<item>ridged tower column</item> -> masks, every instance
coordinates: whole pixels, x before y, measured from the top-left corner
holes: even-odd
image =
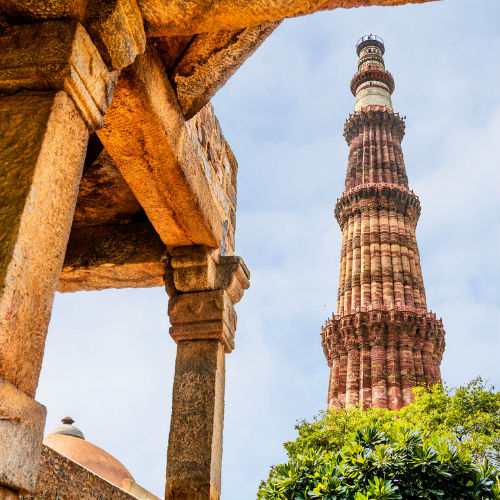
[[[413,386],[441,384],[440,365],[445,344],[443,324],[427,307],[415,231],[420,212],[420,199],[409,189],[401,145],[405,127],[404,121],[392,108],[391,95],[394,89],[393,76],[385,70],[383,40],[371,34],[357,43],[358,69],[351,82],[351,90],[355,97],[355,111],[344,124],[344,136],[350,148],[344,194],[336,202],[335,215],[343,233],[337,312],[322,329],[322,345],[331,371],[328,398],[328,407],[356,406],[398,409],[413,402]]]

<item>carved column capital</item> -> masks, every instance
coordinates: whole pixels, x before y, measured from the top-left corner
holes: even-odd
[[[72,99],[77,109],[90,130],[102,127],[102,117],[110,103],[116,74],[108,70],[98,50],[85,29],[79,22],[72,20],[57,20],[25,25],[11,26],[3,29],[0,35],[0,91],[8,94],[23,90],[45,91],[64,90]]]
[[[170,333],[176,343],[183,340],[201,340],[216,339],[223,343],[226,353],[232,352],[234,345],[234,337],[237,318],[233,303],[225,290],[214,290],[208,291],[179,294],[169,299],[168,312],[171,324]]]
[[[165,282],[167,293],[171,296],[181,293],[197,292],[215,289],[216,271],[217,265],[219,258],[217,250],[205,246],[197,245],[196,246],[178,247],[171,251],[167,265],[165,277]]]
[[[175,295],[179,293],[197,292],[211,290],[226,290],[231,300],[235,304],[240,301],[245,289],[249,288],[249,280],[250,274],[242,258],[237,256],[220,256],[218,251],[204,246],[177,247],[170,253],[170,260],[165,277],[166,288],[169,295]]]
[[[236,256],[220,256],[218,251],[203,246],[178,247],[171,252],[170,260],[165,277],[166,288],[171,296],[168,311],[171,323],[170,334],[175,341],[217,339],[222,342],[227,353],[233,350],[236,325],[236,313],[233,306],[242,298],[245,289],[249,288],[249,273],[242,259]]]

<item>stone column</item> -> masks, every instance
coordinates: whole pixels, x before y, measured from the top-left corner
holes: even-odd
[[[339,352],[338,373],[338,384],[337,407],[342,408],[346,406],[346,397],[347,367],[348,362],[347,355],[347,351],[343,347],[339,347],[338,352]]]
[[[425,382],[428,386],[432,386],[436,384],[440,384],[441,382],[439,363],[439,357],[436,362],[436,357],[438,354],[435,339],[432,337],[426,339],[423,343],[422,353],[421,356]]]
[[[370,235],[370,214],[368,210],[363,210],[361,213],[361,236],[360,240],[361,250],[361,272],[360,276],[361,292],[361,307],[365,307],[371,303],[371,270]]]
[[[389,324],[388,327],[389,332],[387,342],[387,350],[386,357],[387,369],[388,401],[388,408],[392,410],[399,410],[402,406],[403,399],[402,396],[400,374],[400,365],[398,341],[399,334],[398,336],[399,325],[393,324]]]
[[[347,228],[343,230],[348,233],[345,249],[345,255],[346,265],[345,269],[344,290],[344,307],[343,311],[339,311],[339,314],[350,314],[351,309],[352,291],[352,276],[353,256],[352,245],[353,247],[354,227],[353,220],[354,219],[350,218],[347,223]]]
[[[370,259],[371,281],[371,304],[383,304],[383,289],[382,274],[381,253],[379,223],[379,211],[375,208],[371,208],[369,214],[370,212]]]
[[[353,309],[361,305],[361,280],[360,282],[361,271],[361,217],[359,213],[354,214],[352,253],[352,277],[351,286],[352,290],[351,307]]]
[[[249,285],[249,272],[240,257],[219,257],[218,252],[198,246],[177,248],[172,253],[169,270],[166,276],[166,286],[171,295],[168,310],[171,324],[170,333],[178,345],[173,390],[171,423],[168,449],[165,499],[170,500],[217,500],[220,496],[225,373],[225,353],[230,353],[234,347],[234,337],[236,326],[236,314],[233,306],[241,299],[243,292]]]
[[[339,376],[339,356],[336,352],[333,356],[332,365],[330,369],[330,380],[328,398],[328,407],[337,407],[338,403],[338,398]]]
[[[89,132],[102,124],[102,116],[111,98],[112,78],[98,51],[84,28],[77,21],[50,21],[41,23],[3,28],[0,37],[0,229],[2,243],[0,250],[0,483],[9,489],[0,493],[1,498],[33,491],[36,483],[46,409],[34,400],[54,294],[62,267],[87,146]]]
[[[401,380],[401,384],[403,403],[404,406],[411,404],[414,401],[413,388],[416,384],[415,375],[415,369],[413,356],[414,338],[414,330],[403,333],[400,348],[400,360]]]
[[[369,408],[372,404],[372,391],[371,368],[371,347],[367,341],[363,341],[360,345],[360,399],[359,403],[361,408]]]
[[[375,324],[372,328],[371,351],[371,368],[372,390],[372,405],[376,408],[387,408],[387,390],[386,367],[386,354],[384,330],[384,324]]]
[[[347,346],[347,371],[346,394],[346,406],[351,407],[356,406],[359,402],[359,396],[360,382],[359,378],[360,374],[360,353],[359,348],[354,339],[350,341]],[[354,333],[348,332],[352,335]]]

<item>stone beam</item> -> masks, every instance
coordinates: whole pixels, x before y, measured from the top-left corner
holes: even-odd
[[[164,258],[166,251],[165,246],[149,222],[140,223],[122,224],[73,228],[69,240],[64,263],[57,291],[62,292],[73,292],[85,290],[97,290],[109,288],[138,288],[164,286],[163,277],[165,273],[165,263]]]
[[[154,48],[150,46],[145,53],[137,57],[133,65],[123,70],[116,85],[113,100],[105,118],[104,128],[98,132],[99,137],[163,241],[166,245],[179,246],[201,244],[217,248],[222,236],[223,224],[206,177],[185,124],[184,117],[160,59]]]
[[[222,31],[231,31],[270,22],[278,21],[287,18],[310,14],[316,11],[373,5],[391,6],[409,3],[423,3],[430,0],[281,0],[256,0],[252,1],[230,0],[137,0],[148,28],[148,36],[166,36],[185,35]]]
[[[175,88],[180,105],[185,117],[188,119],[194,116],[215,94],[244,62],[263,42],[279,24],[279,20],[234,31],[224,31],[199,34],[193,39],[180,59],[169,73],[169,77]]]

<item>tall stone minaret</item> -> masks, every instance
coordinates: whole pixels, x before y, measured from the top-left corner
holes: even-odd
[[[335,205],[335,215],[343,233],[337,312],[322,329],[322,344],[330,369],[328,407],[355,406],[397,409],[413,402],[413,386],[441,383],[440,364],[445,346],[443,324],[427,307],[415,231],[420,212],[420,199],[409,189],[401,146],[405,128],[404,120],[392,109],[391,95],[394,89],[393,76],[385,70],[383,41],[377,36],[369,35],[360,39],[357,45],[358,69],[351,82],[351,90],[355,97],[355,111],[344,124],[344,136],[350,148],[344,192]]]

